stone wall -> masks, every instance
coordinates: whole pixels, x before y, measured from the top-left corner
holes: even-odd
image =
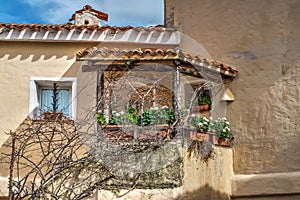
[[[87,199],[93,200],[100,199],[136,200],[142,199],[157,200],[163,200],[178,199],[192,200],[201,198],[201,200],[220,199],[225,200],[230,198],[231,190],[232,168],[232,149],[230,148],[215,147],[213,156],[206,162],[194,156],[193,155],[190,159],[186,153],[183,154],[183,171],[182,186],[180,187],[160,189],[156,188],[150,189],[142,189],[126,190],[122,189],[117,191],[99,190],[98,193]],[[123,194],[127,195],[122,196]]]

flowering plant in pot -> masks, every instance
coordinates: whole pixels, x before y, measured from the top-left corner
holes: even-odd
[[[139,115],[137,110],[130,106],[126,112],[122,111],[118,112],[112,110],[112,114],[108,121],[108,123],[106,122],[104,114],[101,110],[97,112],[95,116],[101,125],[136,125],[140,126],[157,125],[164,125],[173,123],[175,119],[173,110],[169,108],[166,106],[162,106],[161,108],[155,107],[153,107],[147,110],[144,110],[142,114],[140,115]]]
[[[170,124],[174,122],[175,118],[173,110],[167,107],[168,106],[163,106],[159,109],[158,107],[153,107],[148,110],[144,110],[144,111],[140,117],[139,120],[139,125],[143,126],[154,125]]]
[[[193,114],[189,122],[189,125],[195,128],[196,128],[197,131],[196,132],[191,134],[193,139],[200,141],[207,140],[208,140],[208,136],[207,132],[209,127],[210,120],[205,117],[200,116],[196,116]]]
[[[233,136],[231,132],[230,133],[231,129],[229,127],[230,124],[224,116],[223,118],[219,118],[216,120],[212,120],[211,118],[211,122],[209,124],[209,128],[208,132],[210,135],[210,139],[214,144],[224,146],[230,146],[233,139]]]
[[[197,112],[198,111],[205,111],[210,110],[211,104],[212,102],[209,94],[209,90],[204,90],[200,95],[197,100],[198,105],[193,107],[193,111]]]
[[[95,116],[98,121],[102,127],[108,135],[114,134],[111,132],[118,133],[118,130],[120,134],[128,139],[130,134],[132,140],[132,136],[139,139],[143,138],[144,139],[149,139],[150,137],[160,137],[164,138],[168,132],[168,126],[174,122],[175,118],[173,110],[165,106],[160,107],[162,108],[154,107],[144,111],[140,116],[135,108],[129,107],[126,112],[122,111],[118,112],[113,110],[111,116],[108,120],[108,124],[106,118],[104,114],[101,110],[96,113]],[[141,134],[136,134],[139,132],[144,132]],[[156,133],[155,136],[151,133]],[[149,131],[150,135],[146,132]],[[135,125],[137,126],[130,126]]]

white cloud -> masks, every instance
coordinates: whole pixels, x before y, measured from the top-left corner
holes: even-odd
[[[162,24],[163,22],[163,0],[97,0],[84,0],[80,1],[72,0],[52,0],[48,1],[44,0],[25,0],[26,3],[33,7],[37,8],[40,13],[42,19],[47,22],[55,24],[60,23],[66,23],[75,11],[81,9],[85,5],[91,5],[95,9],[109,14],[109,19],[108,24],[111,25],[123,26],[127,25],[140,26],[144,26]]]

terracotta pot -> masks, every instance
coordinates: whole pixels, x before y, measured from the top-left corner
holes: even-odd
[[[120,129],[120,126],[118,125],[101,125],[101,128],[107,130],[116,130]]]
[[[230,147],[231,145],[231,140],[228,138],[219,138],[218,140],[218,144],[219,146]]]
[[[218,142],[219,136],[215,130],[210,130],[208,131],[209,139],[209,140],[212,144],[217,145],[218,145]]]
[[[204,111],[208,111],[210,109],[210,105],[208,104],[203,104],[205,105],[194,106],[192,107],[192,111],[195,112]]]
[[[169,126],[165,124],[162,124],[158,125],[143,126],[125,125],[101,125],[101,129],[103,129],[107,139],[114,140],[130,140],[134,139],[143,140],[150,140],[163,139],[167,137],[168,133],[168,128]]]
[[[203,132],[197,132],[195,135],[194,139],[198,141],[209,141],[209,135],[207,133]]]
[[[45,112],[43,114],[44,116],[44,120],[53,121],[57,121],[62,120],[63,114],[64,113],[58,112]]]

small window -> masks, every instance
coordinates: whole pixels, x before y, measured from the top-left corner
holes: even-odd
[[[58,96],[58,112],[62,112],[64,116],[68,117],[70,115],[69,110],[69,96],[70,94],[69,89],[59,89]],[[41,96],[40,100],[41,104],[41,111],[44,112],[51,110],[53,101],[53,95],[54,93],[52,89],[42,89],[41,92]]]
[[[30,85],[30,106],[29,104],[30,117],[34,119],[43,119],[43,113],[53,110],[53,100],[54,96],[53,83],[57,83],[58,87],[57,94],[57,104],[56,111],[61,112],[65,119],[75,119],[76,115],[76,78],[70,78],[48,77],[37,77],[31,78]]]

